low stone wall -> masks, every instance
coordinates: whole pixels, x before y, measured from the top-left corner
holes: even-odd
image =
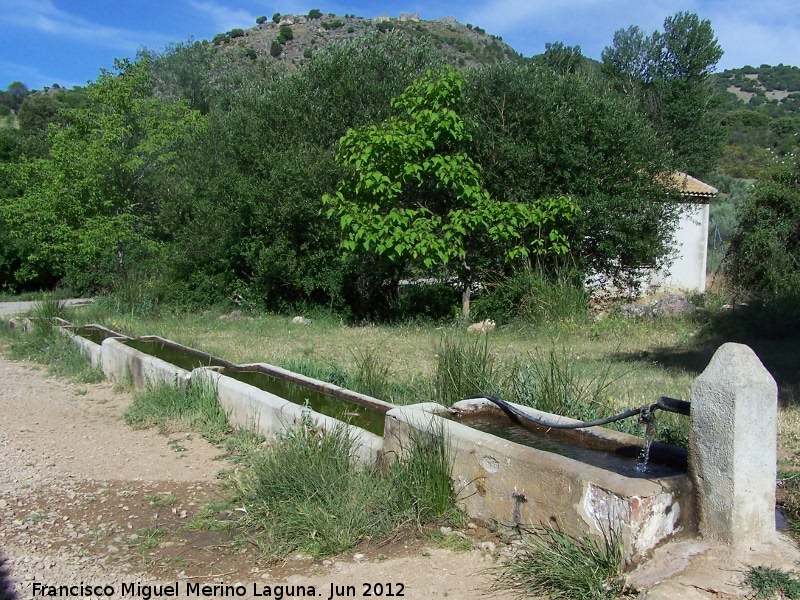
[[[269,440],[274,440],[276,436],[306,419],[322,431],[330,431],[336,428],[345,428],[351,438],[355,443],[355,460],[361,464],[376,464],[381,460],[383,444],[381,437],[357,427],[339,421],[288,401],[275,395],[222,374],[211,368],[201,368],[192,372],[192,380],[203,381],[215,387],[220,404],[226,412],[230,424],[262,435]]]
[[[387,414],[384,438],[384,453],[388,458],[403,454],[411,445],[412,436],[441,430],[447,439],[453,464],[452,479],[459,502],[472,519],[512,527],[518,525],[550,525],[577,537],[587,533],[598,538],[611,529],[620,537],[628,563],[645,556],[665,539],[683,530],[693,530],[692,486],[687,474],[655,479],[628,477],[552,453],[514,443],[438,416],[445,409],[438,405],[425,404],[394,409]]]

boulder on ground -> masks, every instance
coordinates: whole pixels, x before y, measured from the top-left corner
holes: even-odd
[[[306,318],[302,316],[297,316],[292,319],[292,323],[296,324],[307,325],[311,323],[311,320]]]

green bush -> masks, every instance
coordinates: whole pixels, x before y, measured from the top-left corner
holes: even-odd
[[[322,17],[323,16],[322,12],[318,9],[311,9],[307,15],[308,19],[318,19]]]
[[[280,26],[279,31],[279,35],[283,37],[287,41],[293,39],[293,32],[291,26],[285,24]]]
[[[278,39],[272,41],[270,48],[270,53],[272,57],[276,58],[281,55],[283,51],[283,47],[281,43]]]
[[[263,24],[267,21],[267,17],[263,15],[256,18],[256,23],[259,25]]]
[[[229,40],[227,35],[223,33],[218,33],[220,34],[216,34],[212,40],[212,43],[216,44],[220,44]]]
[[[800,157],[785,159],[766,171],[743,206],[739,220],[739,226],[729,246],[729,258],[726,264],[726,274],[729,281],[735,282],[742,292],[762,300],[769,300],[785,296],[796,295],[800,287],[800,233],[797,228],[800,221]]]
[[[310,48],[306,47],[303,52],[303,56],[307,59],[311,59],[313,55],[313,50]]]
[[[228,36],[232,39],[239,38],[237,37],[242,37],[245,35],[245,31],[241,28],[234,28],[228,32]]]
[[[343,26],[344,22],[340,19],[336,19],[331,21],[323,21],[321,25],[324,29],[328,30],[337,29]]]
[[[281,14],[278,12],[276,12],[272,17],[272,21],[277,24],[278,23],[280,22],[281,18]]]

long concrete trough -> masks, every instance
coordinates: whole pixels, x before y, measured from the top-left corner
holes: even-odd
[[[586,533],[599,539],[612,530],[623,545],[627,562],[632,562],[644,557],[660,543],[678,532],[694,530],[693,488],[687,473],[663,477],[627,476],[550,452],[522,445],[444,418],[449,409],[436,404],[421,404],[397,408],[387,413],[383,449],[386,457],[401,456],[412,446],[413,437],[442,431],[449,446],[452,468],[451,476],[459,502],[471,518],[511,528],[521,525],[550,526],[578,537]],[[595,428],[594,435],[623,446],[641,446],[641,439],[611,430]],[[526,409],[537,416],[569,422],[563,417]]]
[[[214,386],[232,425],[251,429],[270,439],[296,424],[307,420],[323,430],[344,427],[356,443],[356,460],[366,464],[380,464],[407,453],[421,435],[444,434],[453,464],[451,474],[458,501],[473,519],[510,527],[547,525],[576,536],[590,535],[600,539],[611,530],[622,544],[627,562],[634,562],[648,555],[657,545],[679,532],[696,533],[732,546],[744,546],[772,540],[775,534],[775,491],[777,384],[750,348],[735,343],[721,346],[693,387],[687,475],[687,452],[655,443],[652,448],[683,463],[683,469],[633,473],[626,469],[608,468],[514,441],[452,420],[459,413],[487,409],[481,402],[456,403],[451,409],[431,403],[400,407],[269,365],[262,364],[238,366],[158,337],[139,338],[186,350],[195,359],[221,366],[185,369],[108,337],[99,345],[65,329],[66,333],[112,381],[130,377],[136,388],[160,382],[186,384],[194,378]],[[256,368],[277,378],[379,411],[377,426],[383,425],[383,437],[319,413],[217,371],[228,367],[235,369]],[[615,453],[640,451],[643,439],[602,428],[590,428],[577,435],[583,445]],[[517,405],[518,409],[548,421],[575,421]]]
[[[103,365],[102,348],[101,344],[76,332],[77,329],[68,324],[60,326],[60,331],[69,338],[72,343],[88,358],[93,369],[102,369]],[[125,340],[129,338],[109,329],[97,324],[89,324],[82,329],[93,329],[109,337]]]
[[[377,464],[381,460],[383,443],[383,438],[365,430],[311,410],[263,390],[220,373],[212,368],[202,368],[194,370],[191,376],[194,381],[207,383],[215,388],[220,403],[228,417],[229,423],[233,426],[249,430],[262,435],[269,440],[273,440],[281,433],[306,421],[310,422],[321,431],[329,431],[343,427],[354,442],[355,460],[360,464]],[[317,383],[324,383],[317,380],[310,380]]]
[[[124,381],[129,377],[134,387],[141,388],[161,383],[176,384],[184,388],[191,377],[191,372],[176,366],[166,361],[126,345],[120,340],[113,338],[108,338],[102,342],[102,366],[104,374],[111,381]]]

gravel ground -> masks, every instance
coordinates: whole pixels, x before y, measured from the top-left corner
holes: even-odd
[[[357,548],[353,554],[319,562],[298,555],[277,566],[260,562],[258,548],[245,536],[186,527],[208,501],[220,497],[218,472],[229,465],[219,458],[220,451],[194,434],[161,435],[154,431],[133,431],[120,418],[131,397],[115,390],[109,383],[79,384],[50,378],[43,367],[0,357],[0,546],[9,559],[12,578],[23,598],[49,594],[49,586],[80,585],[66,596],[147,597],[147,586],[171,585],[178,597],[279,597],[279,593],[301,597],[339,597],[394,596],[415,599],[449,597],[469,600],[489,597],[503,599],[514,596],[487,591],[492,579],[485,573],[505,548],[484,529],[472,526],[462,533],[473,540],[474,550],[464,553],[445,551],[412,536]],[[203,585],[245,586],[203,590]],[[85,586],[111,586],[100,590],[87,590]],[[123,591],[123,584],[135,586]]]

